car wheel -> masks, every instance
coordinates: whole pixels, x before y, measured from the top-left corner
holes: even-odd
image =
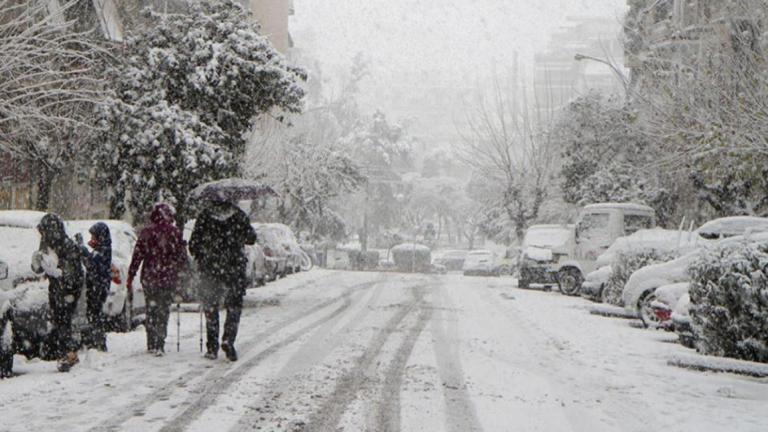
[[[646,328],[656,328],[659,326],[660,322],[653,309],[652,304],[656,299],[655,291],[651,291],[649,290],[644,293],[639,300],[637,306],[640,318]]]
[[[506,265],[502,265],[497,271],[497,275],[500,276],[510,276],[512,275],[512,271],[511,267]]]
[[[530,285],[530,280],[526,278],[520,278],[518,281],[518,288],[523,289],[529,289]]]
[[[580,291],[583,280],[581,273],[578,269],[571,267],[560,270],[557,275],[557,280],[560,291],[564,294],[570,296],[577,295]]]

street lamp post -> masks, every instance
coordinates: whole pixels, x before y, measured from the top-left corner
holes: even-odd
[[[577,53],[573,59],[577,61],[590,60],[601,63],[608,66],[618,79],[621,83],[624,89],[626,98],[629,99],[629,95],[630,91],[629,86],[629,80],[625,73],[620,70],[616,65],[611,62],[607,60],[591,56],[581,54]]]

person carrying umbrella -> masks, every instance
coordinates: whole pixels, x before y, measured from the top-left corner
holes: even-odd
[[[138,241],[135,246],[128,274],[127,284],[130,296],[132,292],[133,280],[141,265],[141,281],[145,296],[147,307],[146,331],[147,335],[147,351],[159,357],[163,356],[168,323],[173,296],[178,291],[179,273],[187,261],[185,246],[181,231],[176,227],[172,207],[163,203],[157,203],[150,216],[150,224],[141,230]]]
[[[232,202],[236,198],[222,190],[218,192],[208,190],[203,196],[208,199],[207,205],[198,217],[189,242],[189,251],[198,264],[201,278],[200,294],[206,321],[206,359],[217,359],[219,344],[219,307],[223,304],[227,313],[221,347],[229,361],[237,361],[237,354],[234,345],[237,334],[247,281],[246,271],[247,259],[244,249],[244,245],[253,245],[258,240],[246,214]]]

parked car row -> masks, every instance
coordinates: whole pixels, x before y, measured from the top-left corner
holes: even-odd
[[[617,287],[620,296],[612,302],[622,305],[628,313],[638,316],[646,327],[664,329],[677,332],[680,342],[685,346],[694,347],[697,337],[691,323],[690,310],[691,267],[705,250],[743,243],[768,243],[768,218],[737,216],[717,219],[707,222],[697,229],[686,232],[660,229],[638,231],[632,235],[617,239],[607,251],[598,258],[597,262],[602,265],[599,269],[587,275],[581,295],[595,301],[607,301],[603,293],[613,284],[617,283],[616,268],[626,264],[633,257],[654,255],[654,260],[637,268],[630,267],[625,281],[619,277],[617,282],[625,282]]]

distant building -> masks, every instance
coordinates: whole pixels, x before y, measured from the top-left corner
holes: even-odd
[[[262,25],[261,33],[268,37],[273,46],[284,55],[293,47],[293,42],[289,30],[289,17],[294,14],[293,0],[241,0],[241,3],[246,3],[255,18]]]
[[[592,60],[575,60],[577,55],[591,56],[615,64],[618,68],[623,69],[623,48],[620,41],[621,25],[617,19],[588,17],[570,17],[567,24],[551,36],[548,48],[545,52],[537,53],[534,58],[534,81],[538,110],[551,112],[565,105],[575,97],[591,90],[595,90],[608,93],[618,93],[623,92],[621,81],[608,65]]]

